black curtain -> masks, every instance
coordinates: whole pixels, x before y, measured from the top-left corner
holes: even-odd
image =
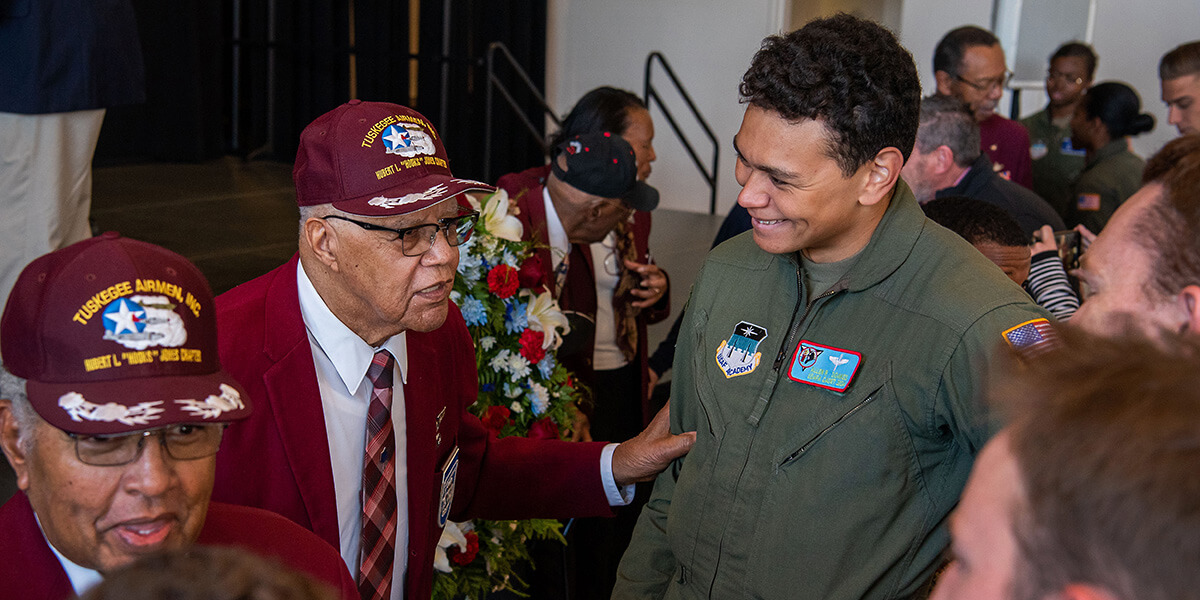
[[[97,154],[99,163],[138,160],[203,160],[226,153],[291,162],[301,129],[315,118],[351,98],[351,52],[357,98],[410,104],[410,2],[419,3],[419,35],[416,103],[411,103],[441,130],[456,176],[483,178],[487,80],[485,58],[489,43],[502,41],[544,94],[546,0],[245,0],[158,2],[135,0],[146,65],[147,104],[110,109]],[[531,135],[497,93],[493,107],[492,177],[541,163],[542,111],[507,64],[496,70],[538,132]],[[446,31],[449,35],[448,52],[442,52]],[[448,28],[445,24],[446,2],[450,2]],[[351,1],[354,15],[351,38]]]
[[[223,54],[227,49],[222,36],[222,13],[220,4],[201,0],[179,0],[171,2],[148,0],[133,0],[145,66],[146,103],[108,108],[96,151],[96,165],[143,161],[195,161],[221,156],[228,147],[226,103],[228,81],[223,75]]]

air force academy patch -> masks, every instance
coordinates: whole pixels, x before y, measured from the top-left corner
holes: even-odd
[[[716,362],[727,378],[749,374],[755,370],[761,361],[761,352],[757,351],[760,343],[769,335],[765,328],[742,320],[735,327],[728,339],[721,342],[716,353]]]

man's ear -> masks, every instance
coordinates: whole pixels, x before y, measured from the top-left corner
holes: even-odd
[[[859,203],[865,206],[872,206],[889,197],[899,178],[904,161],[902,153],[896,147],[888,147],[879,151],[872,161],[862,167],[867,169],[866,178],[859,199]]]
[[[0,447],[16,475],[16,480],[19,490],[27,490],[29,486],[29,477],[28,458],[18,442],[21,432],[10,399],[0,399]],[[34,432],[26,432],[26,435],[32,435]]]
[[[945,96],[953,96],[951,86],[955,78],[949,73],[945,71],[938,70],[935,73],[936,88],[937,94]]]
[[[1200,334],[1200,285],[1188,285],[1179,294],[1178,298],[1186,312],[1186,323],[1182,324],[1181,328],[1184,332],[1195,335]]]
[[[335,271],[339,269],[337,260],[339,244],[339,240],[336,230],[324,219],[313,217],[306,220],[303,225],[301,239],[301,244],[307,247],[307,252],[331,270]]]
[[[952,150],[947,145],[940,145],[934,151],[936,154],[936,162],[937,174],[941,175],[950,170],[955,163],[955,158]]]

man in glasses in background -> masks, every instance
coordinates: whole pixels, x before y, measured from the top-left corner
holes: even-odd
[[[990,32],[975,26],[964,26],[948,32],[935,48],[933,66],[935,73],[937,94],[958,98],[969,106],[980,126],[981,136],[981,149],[990,157],[997,172],[1006,178],[1031,189],[1033,184],[1029,135],[1020,124],[1003,117],[996,112],[999,101],[1012,76],[1006,65],[1004,51],[996,37]]]
[[[339,547],[365,598],[430,598],[434,550],[447,519],[591,516],[611,514],[610,505],[628,503],[626,484],[649,479],[689,447],[694,436],[671,436],[662,417],[644,434],[617,446],[492,437],[466,408],[476,400],[477,382],[473,344],[458,308],[449,301],[459,257],[457,246],[469,238],[475,218],[454,199],[468,191],[491,192],[492,186],[451,175],[442,139],[424,116],[404,106],[353,100],[320,117],[303,130],[293,174],[300,208],[299,253],[288,263],[223,295],[219,301],[221,355],[233,375],[255,396],[259,411],[228,437],[220,453],[215,498],[277,511]]]
[[[334,548],[301,527],[267,511],[210,502],[218,448],[226,425],[249,416],[252,403],[218,361],[214,306],[207,282],[194,266],[171,251],[109,233],[37,258],[19,275],[0,324],[4,369],[0,369],[0,446],[15,472],[20,490],[0,511],[0,595],[58,600],[81,595],[111,571],[145,556],[182,549],[194,543],[240,547],[281,561],[340,588],[342,599],[356,598],[357,588]]]

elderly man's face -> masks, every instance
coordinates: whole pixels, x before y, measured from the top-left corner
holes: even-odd
[[[447,315],[449,299],[459,259],[458,247],[448,244],[443,231],[439,230],[431,247],[423,255],[412,257],[403,254],[401,241],[392,233],[365,230],[351,223],[337,222],[339,229],[338,265],[342,275],[339,293],[349,296],[344,313],[337,316],[362,335],[366,332],[379,339],[365,340],[373,346],[402,331],[430,331],[442,325]],[[455,217],[460,211],[457,202],[451,199],[410,214],[391,217],[359,219],[394,229],[437,223],[439,219]]]
[[[64,432],[39,419],[32,432],[34,443],[27,453],[16,444],[17,426],[8,401],[0,401],[0,422],[5,450],[17,475],[18,486],[26,493],[47,539],[63,555],[80,566],[104,572],[127,565],[144,555],[182,548],[194,542],[202,529],[214,481],[215,457],[182,461],[171,458],[156,436],[148,438],[138,459],[125,466],[94,466],[81,463],[77,457],[73,440]]]
[[[1150,280],[1154,267],[1151,256],[1144,246],[1135,227],[1150,205],[1160,199],[1163,190],[1159,184],[1152,184],[1143,187],[1120,206],[1103,230],[1081,258],[1080,267],[1075,273],[1085,288],[1083,302],[1069,323],[1097,334],[1116,334],[1131,326],[1144,333],[1153,333],[1163,329],[1174,331],[1181,327],[1175,299],[1163,299],[1151,288]]]
[[[1013,530],[1014,513],[1024,502],[1019,467],[1011,452],[1007,434],[1003,432],[986,445],[978,457],[958,505],[950,518],[952,561],[939,579],[931,600],[1010,600],[1013,596],[1013,582],[1018,550]]]

